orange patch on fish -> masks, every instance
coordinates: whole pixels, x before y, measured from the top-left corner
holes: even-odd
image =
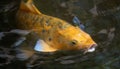
[[[48,45],[44,46],[46,45],[42,45],[43,50],[41,51],[45,52],[49,51],[64,50],[81,50],[83,49],[89,52],[90,51],[94,50],[94,47],[97,46],[97,45],[90,36],[90,35],[86,33],[79,28],[72,25],[65,21],[55,17],[50,16],[40,13],[34,5],[32,1],[30,0],[26,3],[25,4],[22,0],[21,6],[17,13],[16,17],[19,23],[18,24],[19,28],[22,29],[28,30],[32,30],[37,33],[40,38],[41,39]],[[53,50],[50,50],[51,49]]]

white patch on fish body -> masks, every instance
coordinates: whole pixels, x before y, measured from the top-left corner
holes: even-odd
[[[36,43],[34,49],[35,51],[42,52],[53,52],[57,50],[58,49],[55,49],[50,46],[43,40],[39,39]]]
[[[35,47],[34,48],[35,51],[43,51],[43,45],[42,47],[43,40],[38,40],[36,43]]]

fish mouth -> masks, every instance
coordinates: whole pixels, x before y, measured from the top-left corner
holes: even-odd
[[[86,49],[84,53],[90,52],[94,52],[96,47],[97,47],[97,44],[93,44],[87,49]]]

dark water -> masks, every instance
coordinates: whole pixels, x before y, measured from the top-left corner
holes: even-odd
[[[0,56],[0,63],[1,69],[22,69],[20,68],[29,69],[120,69],[120,30],[119,32],[120,26],[120,1],[118,0],[73,0],[56,0],[58,1],[52,0],[34,0],[35,4],[39,9],[42,13],[60,18],[69,22],[73,25],[72,18],[73,20],[73,16],[77,16],[82,23],[83,23],[85,27],[85,31],[91,35],[93,39],[97,42],[98,46],[95,52],[84,54],[79,51],[61,51],[53,53],[43,53],[33,52],[32,47],[28,47],[34,45],[37,39],[37,38],[34,33],[32,33],[26,36],[27,40],[21,44],[21,46],[14,50],[8,46],[13,43],[10,43],[15,41],[10,39],[13,39],[17,39],[17,37],[22,37],[13,33],[12,34],[11,36],[9,33],[8,37],[4,38],[4,39],[9,41],[6,41],[0,42],[2,48],[0,48],[1,49],[0,53],[3,54],[7,52],[5,51],[9,51],[6,53],[8,54],[3,57]],[[3,18],[1,19],[8,20],[8,22],[0,22],[0,31],[5,31],[12,28],[10,23],[8,25],[9,21],[15,21],[10,19],[12,18]],[[21,55],[17,57],[13,55],[15,55],[21,53],[21,49],[26,50],[27,52],[27,54],[33,54],[27,56],[32,56],[28,59],[27,60],[26,55],[22,55],[23,58],[18,58],[22,56]],[[5,44],[6,46],[4,50],[4,43],[8,42],[11,41],[9,44]],[[10,14],[4,15],[2,12],[2,16],[7,16],[13,13],[11,12]],[[24,58],[26,58],[25,60],[21,60]],[[9,12],[4,13],[5,14]],[[1,12],[0,14],[1,16]],[[6,28],[7,26],[7,30]]]

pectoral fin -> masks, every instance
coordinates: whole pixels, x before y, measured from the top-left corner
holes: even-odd
[[[36,43],[36,44],[34,48],[34,50],[42,52],[53,52],[57,50],[58,49],[55,49],[50,46],[42,40],[40,38]]]

